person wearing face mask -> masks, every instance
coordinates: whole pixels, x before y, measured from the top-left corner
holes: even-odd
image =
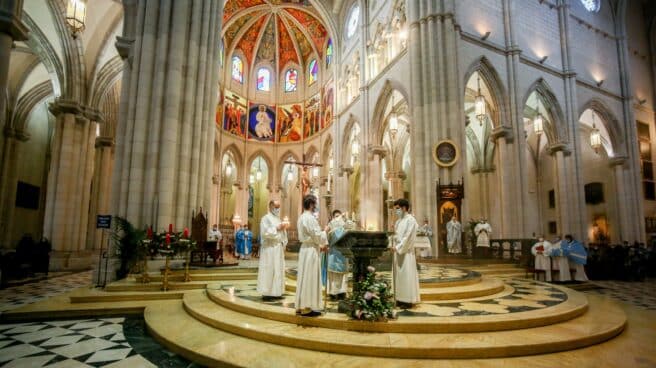
[[[399,307],[406,308],[410,308],[415,304],[420,302],[419,282],[414,247],[415,238],[418,225],[416,220],[409,212],[409,202],[405,199],[399,199],[394,202],[394,206],[396,217],[394,240],[391,250],[396,253],[394,260],[394,290],[395,298]]]
[[[281,298],[285,289],[285,266],[284,251],[288,241],[287,234],[288,223],[283,223],[280,218],[280,202],[272,199],[269,203],[269,213],[263,216],[260,224],[261,244],[257,283],[257,291],[262,295],[264,300],[270,300]]]
[[[339,239],[344,235],[346,231],[355,229],[355,223],[345,218],[339,210],[332,211],[332,219],[328,225],[328,239],[330,247],[327,255],[328,259],[326,263],[327,268],[322,269],[322,283],[327,286],[327,293],[332,300],[345,300],[348,287],[348,260],[334,246]],[[325,263],[322,260],[322,265]]]
[[[320,316],[323,305],[322,299],[321,270],[320,252],[325,252],[327,248],[327,238],[326,231],[328,228],[322,230],[317,219],[314,217],[313,212],[317,205],[317,199],[313,194],[309,194],[303,197],[303,212],[298,219],[297,224],[298,239],[301,243],[298,259],[298,266],[297,283],[295,301],[296,313],[305,316]]]
[[[212,240],[217,242],[217,248],[219,243],[222,239],[222,235],[218,228],[218,225],[216,224],[215,223],[209,233],[209,240]]]
[[[551,272],[551,260],[549,256],[551,252],[552,244],[544,239],[541,235],[536,243],[532,246],[531,251],[535,258],[535,270],[541,270],[545,272],[545,279],[548,283],[552,281]]]

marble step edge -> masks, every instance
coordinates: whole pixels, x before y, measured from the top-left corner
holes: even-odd
[[[307,318],[296,315],[293,309],[266,305],[232,296],[225,291],[214,289],[206,290],[208,298],[215,303],[225,308],[244,314],[275,321],[311,327],[316,327],[363,332],[425,333],[440,333],[502,331],[538,327],[567,321],[585,314],[588,308],[587,298],[583,294],[568,290],[568,300],[556,306],[544,308],[538,314],[530,311],[505,314],[432,318],[401,319],[385,323],[371,323],[352,320],[342,314],[331,313],[320,318]]]
[[[40,320],[49,321],[47,320],[74,318],[108,317],[113,316],[138,315],[143,315],[145,307],[143,304],[139,306],[127,306],[101,308],[85,307],[80,308],[74,307],[62,310],[47,310],[25,311],[18,310],[5,312],[0,316],[0,322],[28,322]]]
[[[211,268],[190,268],[189,273],[192,274],[218,274],[241,273],[258,273],[258,268],[254,267],[242,268],[238,267],[236,263],[234,266],[230,266]],[[185,273],[184,269],[172,269],[170,274],[183,274]],[[157,274],[163,274],[163,269],[158,272],[154,272]]]
[[[141,283],[135,282],[133,283],[116,283],[107,285],[104,289],[107,292],[149,292],[162,291],[162,282],[157,282]],[[210,281],[206,282],[170,282],[168,286],[169,291],[182,290],[193,290],[206,288]]]
[[[105,293],[95,293],[87,295],[71,295],[69,298],[71,304],[90,303],[118,302],[129,301],[140,301],[161,300],[182,299],[184,294],[181,292],[153,292],[143,293],[145,292],[129,293],[103,292]]]
[[[228,273],[222,274],[216,273],[218,274],[190,274],[191,281],[212,281],[235,280],[246,280],[253,279],[257,277],[257,273]],[[184,281],[184,274],[177,273],[169,275],[169,281]],[[156,275],[149,275],[151,282],[160,282],[164,279],[162,275],[154,274]],[[142,278],[141,276],[138,276],[133,279],[137,282],[141,282]]]
[[[493,295],[502,292],[505,288],[505,284],[500,280],[492,278],[486,278],[477,283],[461,286],[441,287],[433,288],[424,284],[420,284],[420,293],[422,301],[445,301],[455,299],[467,299]],[[285,285],[285,290],[294,293],[296,290],[296,283],[292,280],[288,280]]]
[[[462,280],[458,280],[437,282],[424,282],[420,277],[420,285],[426,287],[434,288],[445,287],[450,287],[463,286],[475,284],[481,282],[483,276],[477,276]],[[296,281],[297,279],[296,274],[286,273],[286,278],[289,280]],[[352,285],[352,280],[349,280],[349,285]]]
[[[622,316],[604,324],[595,325],[595,321],[601,319],[599,315],[606,314],[593,309],[588,315],[554,325],[509,331],[466,333],[418,334],[378,334],[348,331],[340,331],[317,327],[310,328],[284,323],[275,323],[255,316],[246,316],[227,309],[218,309],[199,293],[185,294],[183,305],[186,312],[198,320],[215,328],[250,339],[291,347],[331,353],[376,357],[433,359],[450,358],[495,358],[548,353],[570,350],[606,341],[622,331],[626,321],[620,309],[619,312]]]

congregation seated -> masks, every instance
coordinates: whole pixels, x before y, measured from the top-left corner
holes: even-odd
[[[16,280],[34,276],[38,273],[48,274],[49,268],[49,260],[51,248],[50,242],[44,238],[38,242],[34,241],[30,234],[26,234],[21,239],[17,245],[16,249],[7,252],[0,255],[0,267],[1,275],[0,284],[5,285],[11,280]]]
[[[596,244],[591,245],[590,250],[590,255],[587,268],[591,278],[599,280],[609,280],[607,279],[630,281],[640,281],[648,277],[656,276],[656,253],[652,244],[648,245],[636,242],[632,245],[627,242],[620,244],[612,244],[608,245]]]

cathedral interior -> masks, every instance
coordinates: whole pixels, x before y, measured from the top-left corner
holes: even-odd
[[[656,177],[656,0],[4,0],[0,2],[0,222],[0,365],[11,367],[365,366],[548,366],[656,366]],[[396,309],[390,321],[364,322],[345,316],[340,303],[331,299],[317,319],[294,315],[294,295],[301,286],[299,223],[305,196],[316,197],[316,217],[323,230],[338,209],[357,232],[393,236],[401,218],[393,203],[405,198],[419,227],[415,245],[421,302],[410,309]],[[284,295],[274,301],[262,299],[256,284],[265,234],[261,219],[270,213],[272,200],[280,204],[280,218],[285,222]],[[567,234],[583,246],[588,258],[584,268],[558,267],[555,252],[547,269],[539,268],[534,244],[559,244]],[[392,252],[372,260],[380,280],[395,282]],[[245,226],[253,237],[246,254],[239,245]],[[357,269],[347,284],[357,290]]]

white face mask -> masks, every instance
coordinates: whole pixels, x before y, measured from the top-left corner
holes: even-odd
[[[396,210],[395,208],[395,213],[397,217],[401,217],[403,216],[403,212],[402,209],[398,208]]]
[[[271,211],[271,212],[274,216],[278,217],[280,213],[280,208],[273,208]]]

